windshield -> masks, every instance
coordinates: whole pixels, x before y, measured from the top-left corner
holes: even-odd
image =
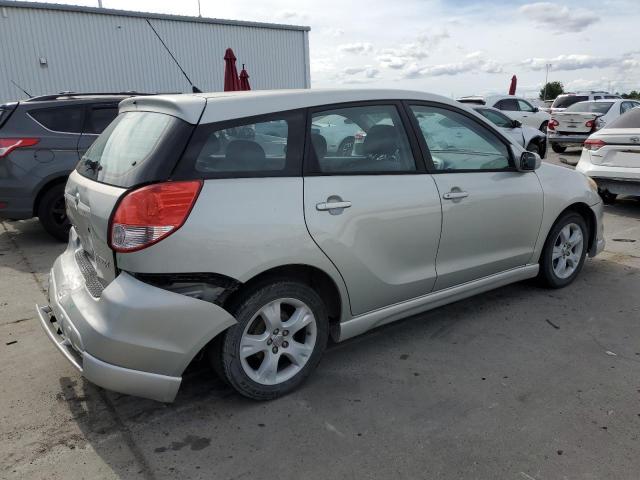
[[[485,109],[476,109],[480,114],[499,127],[504,128],[513,128],[514,124],[513,120],[502,114],[493,110]]]
[[[568,112],[578,112],[591,113],[606,114],[609,110],[613,104],[613,102],[580,102],[570,106],[565,110]]]
[[[633,128],[640,129],[640,108],[633,108],[614,120],[606,126],[607,129],[614,128]]]
[[[566,108],[578,102],[587,101],[588,97],[587,96],[573,95],[569,95],[567,96],[557,97],[552,104],[552,108]]]
[[[167,157],[174,165],[179,153],[174,150],[183,146],[188,136],[184,134],[186,123],[172,116],[154,112],[126,112],[118,116],[103,132],[83,156],[77,166],[77,171],[82,175],[102,183],[123,187],[129,187],[136,184],[164,178],[168,173],[159,174],[164,171]]]

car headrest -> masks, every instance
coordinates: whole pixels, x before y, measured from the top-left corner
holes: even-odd
[[[363,150],[366,155],[389,155],[395,153],[400,144],[398,132],[396,127],[389,125],[373,125],[368,131],[363,144]]]
[[[316,133],[311,133],[311,139],[316,155],[319,160],[325,157],[327,153],[327,142],[325,138],[321,135]]]
[[[244,167],[256,168],[257,169],[264,165],[266,158],[264,149],[256,142],[248,140],[233,140],[227,145],[225,159],[229,162],[241,168]]]
[[[214,155],[219,153],[221,143],[219,139],[216,134],[211,134],[207,139],[202,149],[200,156],[203,157]]]

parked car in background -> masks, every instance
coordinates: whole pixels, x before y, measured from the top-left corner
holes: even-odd
[[[602,129],[591,135],[584,143],[582,153],[576,169],[595,180],[598,186],[599,192],[605,203],[613,203],[618,195],[625,195],[640,196],[640,108],[634,108],[612,121]]]
[[[263,400],[275,398],[295,389],[317,366],[330,336],[339,342],[381,325],[513,282],[537,276],[544,285],[556,289],[570,284],[580,272],[587,254],[594,256],[603,249],[602,204],[593,181],[572,170],[546,164],[477,113],[446,98],[419,92],[372,90],[303,90],[163,96],[123,100],[119,114],[81,159],[65,186],[71,228],[67,250],[56,260],[50,274],[48,303],[37,308],[43,329],[62,354],[90,381],[110,390],[172,402],[180,386],[184,370],[196,356],[206,355],[216,372],[243,396]],[[335,125],[353,125],[366,134],[361,152],[328,152],[329,141],[315,128],[329,117]],[[286,137],[250,132],[276,132],[260,123],[286,122]],[[259,142],[267,136],[285,141],[284,147],[267,152]]]
[[[351,120],[335,115],[328,115],[315,118],[312,125],[312,132],[320,135],[327,141],[327,153],[341,155],[343,156],[352,154],[357,137],[361,142],[364,140],[364,133],[360,127]]]
[[[36,97],[27,100],[0,106],[0,218],[16,220],[38,217],[45,230],[55,238],[67,241],[69,225],[65,209],[64,186],[68,176],[84,153],[103,130],[117,115],[119,102],[134,93],[66,93]]]
[[[542,159],[546,154],[547,139],[546,134],[535,128],[523,125],[517,120],[511,119],[495,108],[482,106],[474,106],[473,108],[481,115],[486,118],[497,126],[506,134],[514,138],[517,143],[529,151],[539,154]]]
[[[548,126],[548,138],[554,152],[563,153],[568,146],[581,146],[590,134],[602,128],[607,124],[629,110],[640,106],[640,101],[620,99],[611,99],[609,100],[596,100],[576,103],[568,107],[563,111],[553,113]]]
[[[457,100],[463,103],[483,105],[495,108],[501,111],[511,118],[519,121],[524,125],[534,128],[546,133],[547,124],[550,119],[550,115],[532,104],[527,100],[521,97],[506,95],[494,95],[496,96],[480,97],[476,96],[470,97],[463,97]]]
[[[606,99],[618,99],[622,98],[621,96],[602,91],[589,91],[585,92],[576,92],[561,94],[556,97],[551,105],[549,113],[553,113],[563,111],[570,106],[578,102],[599,100]]]

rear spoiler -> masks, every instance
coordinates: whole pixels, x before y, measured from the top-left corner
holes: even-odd
[[[161,95],[134,97],[125,99],[119,103],[119,112],[138,112],[142,111],[164,113],[179,118],[188,123],[194,125],[198,124],[206,104],[206,98],[198,95],[179,94],[175,95]]]

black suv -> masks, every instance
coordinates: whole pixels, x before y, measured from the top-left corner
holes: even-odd
[[[102,131],[117,115],[119,102],[128,97],[141,94],[135,92],[117,93],[66,93],[36,97],[23,101],[0,105],[0,218],[17,220],[38,217],[45,230],[56,238],[67,240],[69,225],[65,210],[64,187],[68,176],[84,153]]]

